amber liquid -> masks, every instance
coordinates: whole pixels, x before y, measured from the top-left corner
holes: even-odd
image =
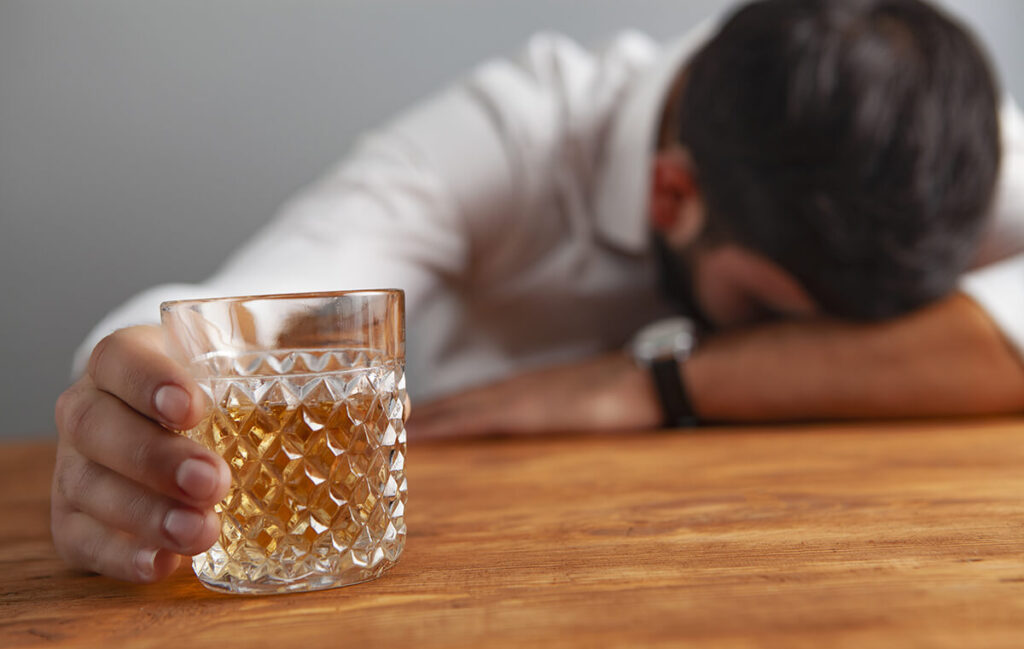
[[[224,379],[210,390],[219,402],[208,418],[187,434],[222,456],[232,469],[232,487],[218,507],[222,525],[218,544],[192,561],[197,574],[208,587],[235,592],[278,592],[332,587],[374,578],[396,561],[404,544],[405,475],[404,386],[395,381],[395,368],[382,367],[315,375]]]

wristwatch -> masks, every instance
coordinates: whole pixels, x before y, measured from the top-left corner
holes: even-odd
[[[698,424],[698,418],[694,412],[685,387],[682,375],[682,365],[696,347],[697,339],[695,324],[690,319],[683,317],[675,317],[657,321],[646,326],[635,335],[630,345],[630,350],[637,365],[650,370],[664,415],[664,426],[668,428],[691,427]]]

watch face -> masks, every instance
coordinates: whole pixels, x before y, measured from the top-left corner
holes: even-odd
[[[632,352],[636,361],[648,364],[660,359],[672,357],[682,360],[687,357],[694,347],[696,340],[696,331],[694,323],[689,318],[677,317],[655,322],[647,326],[636,335],[632,344]]]

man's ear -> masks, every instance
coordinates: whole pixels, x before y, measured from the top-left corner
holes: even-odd
[[[676,249],[680,249],[693,242],[703,228],[705,216],[703,202],[695,180],[694,168],[687,152],[678,146],[658,150],[653,162],[649,216],[651,227],[660,234]]]

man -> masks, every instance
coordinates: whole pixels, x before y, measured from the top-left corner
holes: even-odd
[[[182,554],[198,553],[215,541],[219,527],[212,507],[228,487],[229,472],[219,457],[166,430],[188,428],[201,417],[201,395],[184,369],[165,356],[159,328],[132,325],[155,320],[158,301],[176,297],[397,286],[408,292],[409,387],[418,405],[411,436],[653,427],[686,419],[733,420],[1012,412],[1024,409],[1024,375],[1015,346],[1024,348],[1024,259],[1019,239],[1024,210],[1014,117],[1007,111],[1004,174],[998,200],[991,202],[1001,155],[995,91],[982,54],[956,25],[917,0],[858,2],[770,0],[737,11],[705,46],[706,28],[662,52],[641,35],[626,35],[596,56],[555,35],[533,39],[518,62],[492,62],[366,141],[346,163],[282,215],[202,287],[161,287],[145,293],[102,323],[78,355],[83,377],[59,399],[56,413],[61,436],[52,497],[56,548],[71,564],[137,582],[169,575]],[[707,334],[687,361],[657,379],[621,349],[638,329],[680,309],[704,323]],[[964,269],[983,261],[988,267],[956,284]]]

